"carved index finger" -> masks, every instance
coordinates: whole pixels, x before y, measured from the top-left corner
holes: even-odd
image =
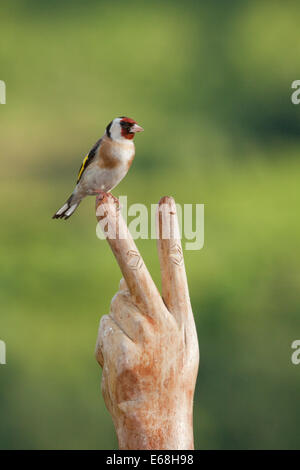
[[[104,193],[101,197],[97,198],[96,203],[96,215],[102,229],[106,235],[107,240],[119,265],[127,285],[135,303],[141,310],[145,314],[151,317],[155,317],[164,307],[163,301],[141,256],[134,242],[126,224],[119,210],[118,205],[112,196]]]

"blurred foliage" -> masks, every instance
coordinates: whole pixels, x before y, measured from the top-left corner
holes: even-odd
[[[111,119],[122,114],[134,117],[146,130],[136,138],[137,155],[131,171],[113,194],[128,195],[128,202],[156,203],[164,194],[172,194],[178,203],[205,203],[205,247],[201,251],[184,253],[201,351],[201,362],[195,399],[195,448],[299,448],[300,391],[299,370],[291,364],[291,342],[299,337],[299,248],[300,107],[290,104],[291,82],[299,77],[299,3],[291,1],[201,1],[129,2],[24,0],[0,3],[1,40],[0,45],[1,79],[7,82],[7,105],[0,106],[1,200],[0,338],[7,343],[7,366],[0,366],[0,448],[89,448],[110,449],[116,447],[114,429],[100,393],[100,370],[92,355],[100,316],[108,312],[110,300],[116,291],[121,274],[107,246],[95,237],[94,201],[90,198],[68,222],[53,222],[50,217],[71,192],[80,161]],[[155,280],[159,283],[159,269],[154,241],[137,241]]]

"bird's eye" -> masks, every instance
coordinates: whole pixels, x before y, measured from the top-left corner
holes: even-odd
[[[121,121],[121,125],[125,130],[129,131],[131,127],[132,124],[125,121]]]

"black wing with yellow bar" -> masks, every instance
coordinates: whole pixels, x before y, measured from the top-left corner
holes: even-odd
[[[88,154],[84,159],[80,168],[77,179],[77,185],[80,180],[82,176],[82,175],[86,169],[93,160],[99,147],[101,140],[100,138],[92,148]]]

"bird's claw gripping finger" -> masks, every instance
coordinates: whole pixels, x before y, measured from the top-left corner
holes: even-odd
[[[95,193],[96,197],[96,204],[97,206],[100,202],[104,200],[107,195],[108,194],[104,191],[100,190]]]
[[[103,191],[98,191],[96,194],[96,208],[100,203],[104,203],[106,199],[110,198],[111,197],[116,205],[117,205],[117,209],[119,209],[119,203],[120,205],[118,198],[113,195],[110,193],[109,192],[107,193]]]

